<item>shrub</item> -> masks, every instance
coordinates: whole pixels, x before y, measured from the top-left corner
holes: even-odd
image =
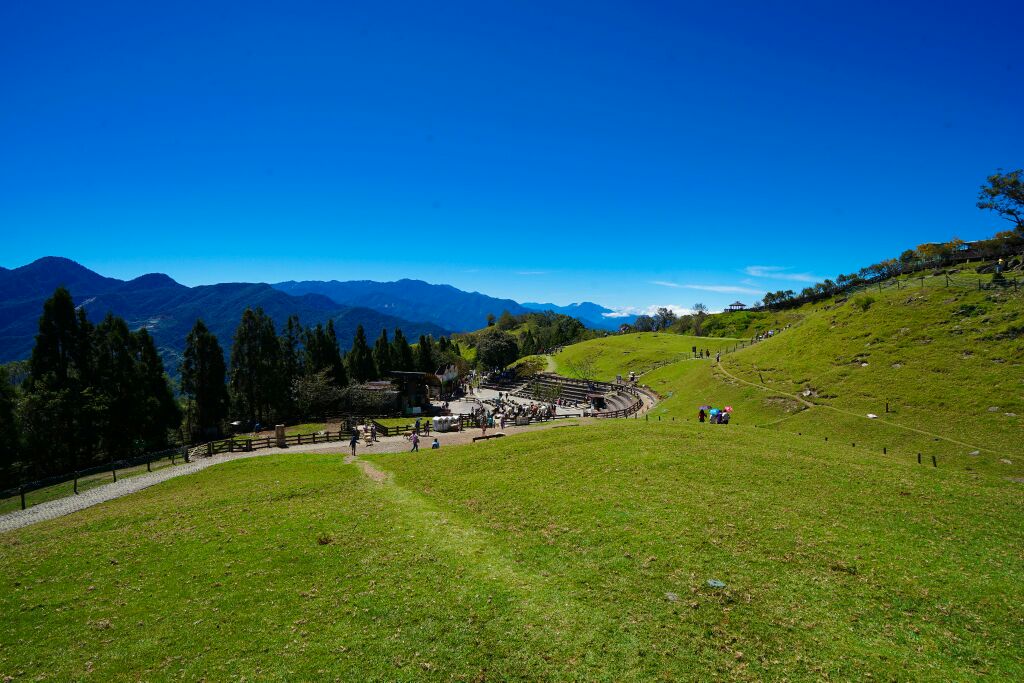
[[[861,296],[854,299],[854,305],[859,308],[863,311],[867,311],[870,307],[877,300],[871,296]]]

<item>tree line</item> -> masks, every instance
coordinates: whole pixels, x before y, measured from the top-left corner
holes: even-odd
[[[186,337],[177,394],[151,336],[145,328],[131,331],[123,319],[109,314],[97,325],[89,321],[84,307],[75,307],[71,293],[61,286],[44,304],[30,361],[0,367],[0,490],[21,482],[138,456],[184,442],[221,436],[231,415],[247,427],[341,412],[375,396],[357,389],[358,384],[385,378],[391,370],[433,372],[451,363],[465,367],[458,341],[422,336],[412,345],[399,328],[390,336],[384,328],[371,347],[362,325],[358,325],[350,351],[343,353],[332,321],[305,327],[292,315],[279,332],[263,309],[245,309],[237,326],[227,361],[220,342],[200,318]]]

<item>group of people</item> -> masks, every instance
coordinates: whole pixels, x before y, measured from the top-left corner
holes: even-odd
[[[731,417],[732,411],[731,407],[726,407],[725,409],[713,408],[707,406],[703,406],[699,408],[698,417],[700,423],[708,422],[712,424],[729,424]]]

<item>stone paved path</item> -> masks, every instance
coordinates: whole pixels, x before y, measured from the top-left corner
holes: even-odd
[[[349,453],[348,440],[342,441],[294,446],[283,449],[273,448],[244,453],[226,453],[207,458],[203,457],[193,459],[190,463],[168,467],[150,473],[140,474],[90,489],[82,493],[38,504],[28,508],[0,515],[0,533],[18,529],[35,523],[57,518],[117,498],[134,493],[172,478],[187,475],[214,465],[239,459],[284,453]],[[406,437],[386,437],[368,446],[361,440],[356,450],[358,454],[388,453],[408,451],[412,446]],[[471,443],[473,438],[481,434],[480,429],[469,429],[464,431],[436,434],[442,447]],[[558,421],[519,427],[508,426],[505,430],[491,429],[488,433],[503,431],[508,435],[560,426]],[[420,448],[428,451],[435,433],[428,437],[421,437]]]

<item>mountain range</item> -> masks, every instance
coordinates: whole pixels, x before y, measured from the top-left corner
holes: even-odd
[[[413,322],[367,308],[341,305],[322,295],[308,294],[293,296],[261,283],[232,283],[187,287],[162,274],[149,274],[127,281],[102,276],[70,260],[57,257],[45,257],[23,267],[0,270],[0,362],[24,359],[30,355],[44,301],[51,296],[55,288],[62,285],[70,289],[76,305],[85,307],[90,319],[97,323],[108,312],[124,318],[133,329],[146,327],[157,344],[169,373],[176,374],[186,336],[198,317],[202,318],[228,355],[235,329],[245,307],[262,307],[280,329],[291,314],[298,315],[304,325],[333,322],[343,348],[348,348],[359,324],[365,326],[371,345],[382,327],[392,332],[397,326],[414,342],[422,333],[438,336],[451,332],[437,324]]]
[[[203,319],[228,354],[234,331],[245,307],[262,307],[280,329],[291,314],[297,315],[305,326],[332,320],[343,348],[349,347],[357,326],[362,323],[371,344],[383,327],[392,333],[397,326],[413,343],[422,334],[441,335],[484,328],[489,313],[498,316],[506,310],[515,315],[547,310],[576,317],[589,327],[611,330],[630,319],[605,317],[611,310],[590,302],[561,306],[552,304],[524,303],[460,290],[455,287],[405,279],[394,282],[354,281],[291,281],[274,284],[254,283],[227,283],[188,287],[160,273],[147,274],[128,281],[103,276],[65,257],[46,257],[15,269],[0,268],[0,364],[30,356],[43,303],[59,285],[69,289],[77,306],[84,306],[95,323],[109,312],[124,318],[134,330],[145,326],[154,338],[170,374],[176,375],[186,336],[198,317]]]

